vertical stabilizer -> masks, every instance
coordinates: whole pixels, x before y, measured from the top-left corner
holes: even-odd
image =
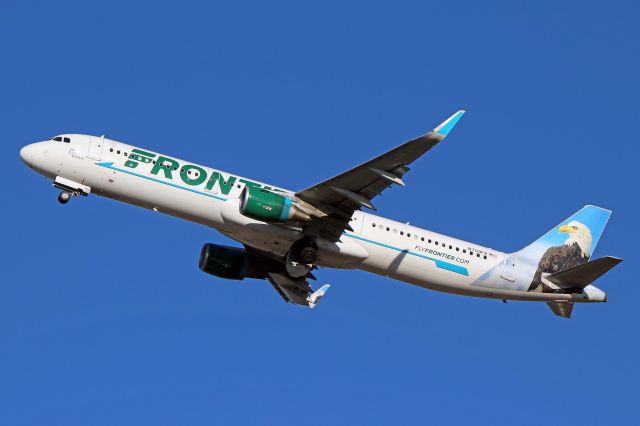
[[[545,292],[551,290],[545,286],[542,278],[549,274],[556,273],[588,262],[593,253],[611,214],[611,211],[595,206],[587,205],[552,229],[537,240],[517,253],[517,257],[532,268],[533,276],[529,291]]]

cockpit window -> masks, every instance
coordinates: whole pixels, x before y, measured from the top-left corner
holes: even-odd
[[[70,138],[67,137],[57,136],[56,137],[50,138],[50,140],[55,141],[61,142],[70,143]]]

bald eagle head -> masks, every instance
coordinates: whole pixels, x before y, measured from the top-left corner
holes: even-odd
[[[580,247],[583,257],[590,257],[590,249],[592,241],[592,236],[589,228],[585,225],[574,220],[565,225],[564,225],[559,228],[559,232],[567,233],[569,236],[563,244],[569,246],[575,243]]]

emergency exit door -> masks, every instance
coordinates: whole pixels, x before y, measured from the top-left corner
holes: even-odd
[[[91,138],[88,153],[88,157],[92,159],[101,160],[102,153],[104,144],[104,138],[92,137]]]
[[[504,261],[503,270],[501,277],[509,281],[513,282],[515,281],[517,265],[517,258],[514,256],[506,256]]]

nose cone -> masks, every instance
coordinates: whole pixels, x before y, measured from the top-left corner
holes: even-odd
[[[29,145],[27,145],[20,150],[20,158],[24,163],[28,165],[29,163]]]
[[[20,157],[23,162],[28,165],[31,165],[33,154],[34,149],[33,144],[23,147],[20,151]]]

